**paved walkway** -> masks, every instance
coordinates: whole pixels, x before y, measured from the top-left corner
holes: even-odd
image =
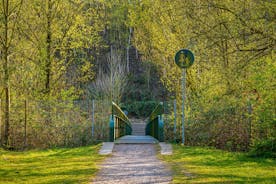
[[[92,184],[155,184],[166,184],[171,183],[172,177],[171,171],[167,167],[165,164],[156,157],[156,144],[118,144],[114,147],[112,156],[106,159],[104,163],[102,164],[102,168],[95,179],[93,180]]]
[[[161,142],[159,143],[161,150],[160,149],[161,155],[172,155],[172,145],[167,143]]]
[[[99,152],[100,155],[107,155],[112,153],[114,145],[114,142],[103,142],[103,144]]]

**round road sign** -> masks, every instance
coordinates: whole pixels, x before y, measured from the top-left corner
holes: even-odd
[[[181,68],[187,68],[191,66],[194,62],[194,56],[192,52],[190,50],[186,49],[181,49],[183,50],[180,50],[176,53],[175,58],[175,63]]]

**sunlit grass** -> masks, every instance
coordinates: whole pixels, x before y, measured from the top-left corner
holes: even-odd
[[[105,157],[97,155],[100,145],[91,146],[76,148],[61,148],[45,150],[37,150],[22,152],[15,152],[5,151],[0,149],[0,183],[7,184],[15,183],[19,184],[24,183],[38,184],[71,183],[89,183],[89,182],[98,169],[96,164],[98,164]]]
[[[271,159],[259,158],[248,158],[245,154],[239,153],[233,153],[212,149],[196,147],[183,147],[179,145],[173,145],[174,151],[173,156],[161,156],[161,158],[170,163],[174,173],[173,183],[276,183],[276,160]]]

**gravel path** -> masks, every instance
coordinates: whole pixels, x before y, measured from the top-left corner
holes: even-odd
[[[104,163],[102,164],[102,168],[92,183],[95,184],[165,184],[170,183],[172,179],[171,172],[163,162],[157,159],[155,145],[153,144],[117,144],[114,148],[112,156],[106,159]]]

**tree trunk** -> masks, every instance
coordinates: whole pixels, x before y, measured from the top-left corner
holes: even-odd
[[[46,95],[49,95],[50,93],[50,85],[51,67],[51,51],[52,35],[51,28],[52,10],[52,4],[51,0],[48,0],[47,3],[47,28],[46,33],[47,31],[46,46],[46,66],[45,70],[46,74],[45,87],[45,91]]]
[[[46,35],[46,57],[44,63],[45,61],[45,78],[44,95],[45,114],[46,112],[45,122],[46,126],[49,126],[52,122],[51,109],[51,105],[50,98],[52,85],[51,87],[51,69],[52,65],[51,60],[52,40],[52,32],[51,28],[52,26],[52,22],[53,16],[52,18],[53,5],[53,1],[51,0],[47,0],[46,5],[46,30],[45,29]],[[51,134],[51,132],[50,127],[47,127],[49,131],[48,130],[49,134],[47,135]],[[50,135],[49,138],[50,141],[52,136],[52,135]]]
[[[3,144],[7,146],[10,132],[9,134],[10,116],[9,112],[10,113],[9,86],[9,76],[8,59],[9,49],[8,36],[8,32],[9,26],[8,28],[9,18],[9,0],[3,1],[4,19],[4,26],[3,53],[3,58],[4,82],[4,103],[5,101],[4,110],[4,127],[5,125],[4,132],[4,140]]]
[[[126,57],[127,61],[127,65],[126,63],[127,70],[127,73],[131,72],[130,71],[130,63],[129,65],[130,59],[129,52],[131,44],[132,29],[133,28],[129,28],[128,44],[127,47],[127,54],[126,52],[127,58]]]

